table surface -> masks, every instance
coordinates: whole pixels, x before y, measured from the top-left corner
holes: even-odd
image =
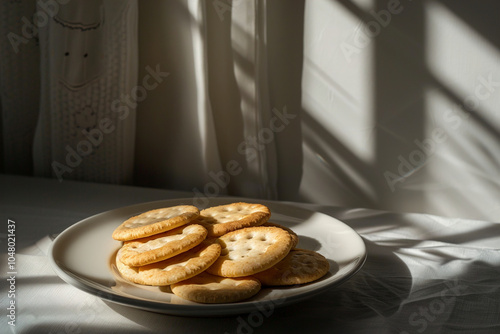
[[[368,255],[366,263],[356,275],[343,284],[302,302],[275,309],[269,314],[245,314],[227,317],[179,317],[145,311],[105,301],[71,286],[58,277],[50,266],[47,252],[54,236],[80,220],[98,213],[134,204],[158,200],[192,197],[192,193],[132,187],[4,175],[0,175],[0,210],[3,227],[0,231],[0,245],[2,256],[2,268],[0,333],[146,333],[151,332],[174,333],[297,333],[500,333],[500,224],[496,222],[477,221],[410,213],[403,214],[358,208],[345,208],[298,203],[292,204],[327,214],[344,222],[361,235],[366,245]],[[8,250],[8,219],[15,221],[15,282],[9,279],[7,264]],[[15,302],[15,322],[9,324],[9,304]]]

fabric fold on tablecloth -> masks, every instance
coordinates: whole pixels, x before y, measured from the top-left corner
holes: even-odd
[[[368,259],[361,272],[335,292],[350,296],[358,303],[358,311],[362,311],[363,307],[370,308],[379,316],[385,332],[388,327],[400,333],[436,333],[455,332],[464,333],[487,333],[500,332],[500,285],[497,280],[500,275],[500,253],[498,249],[500,232],[500,225],[495,223],[439,217],[420,214],[400,214],[367,210],[356,210],[351,214],[348,210],[335,215],[359,232],[364,239],[368,249]]]

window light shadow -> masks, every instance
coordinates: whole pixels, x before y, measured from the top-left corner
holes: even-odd
[[[496,0],[468,1],[437,0],[444,5],[466,24],[476,31],[480,34],[498,49],[500,49],[500,40],[498,30],[491,27],[498,27],[498,15],[483,15],[483,13],[500,13],[500,2]]]

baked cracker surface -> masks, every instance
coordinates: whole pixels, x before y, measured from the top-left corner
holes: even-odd
[[[269,286],[295,285],[309,283],[322,277],[328,273],[329,269],[329,262],[325,257],[315,251],[300,249],[293,249],[284,259],[272,267],[266,270],[252,275],[256,278],[264,285]]]
[[[259,226],[268,220],[271,215],[269,208],[265,205],[259,204],[240,202],[222,205],[221,205],[208,208],[201,211],[196,223],[200,224],[207,228],[209,237],[217,237],[238,229],[254,226]]]
[[[156,209],[145,212],[126,220],[113,231],[112,236],[114,240],[125,241],[142,238],[167,231],[186,224],[198,217],[200,212],[195,206],[189,205],[181,205],[177,206]]]
[[[204,272],[191,278],[172,285],[171,288],[173,293],[182,298],[199,303],[229,303],[241,301],[249,298],[260,292],[261,284],[257,279],[250,277],[232,278],[228,278],[216,276]]]
[[[289,252],[293,245],[291,235],[286,231],[277,227],[265,227],[259,226],[240,229],[226,234],[218,238],[222,248],[221,255],[207,271],[210,274],[226,277],[239,277],[248,276],[267,269],[271,267],[283,259]]]
[[[125,241],[121,251],[121,261],[125,264],[131,266],[141,266],[152,263],[161,261],[170,258],[193,248],[202,242],[207,237],[207,231],[203,226],[194,224],[189,224],[181,226],[169,231],[144,238],[129,241]]]
[[[132,282],[145,285],[162,286],[173,284],[197,275],[207,269],[220,255],[221,247],[218,243],[205,240],[199,245],[194,248],[169,259],[144,266],[134,267],[125,265],[120,259],[121,255],[120,249],[117,254],[115,263],[118,270],[122,277]]]

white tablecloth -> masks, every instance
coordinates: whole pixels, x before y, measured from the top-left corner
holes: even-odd
[[[303,302],[272,310],[271,314],[204,318],[182,317],[153,313],[111,303],[88,294],[62,281],[51,268],[46,254],[53,236],[79,220],[97,213],[136,203],[172,198],[191,197],[191,193],[132,187],[73,182],[0,175],[0,211],[1,215],[0,242],[2,262],[0,333],[136,333],[149,332],[182,333],[434,333],[500,333],[500,224],[495,222],[475,221],[418,214],[401,214],[363,209],[351,209],[303,204],[298,205],[326,213],[343,221],[357,231],[363,238],[367,246],[368,258],[361,271],[344,284]],[[8,218],[15,222],[16,251],[15,258],[15,286],[10,285],[8,262]],[[15,300],[15,326],[10,325],[8,306]]]

